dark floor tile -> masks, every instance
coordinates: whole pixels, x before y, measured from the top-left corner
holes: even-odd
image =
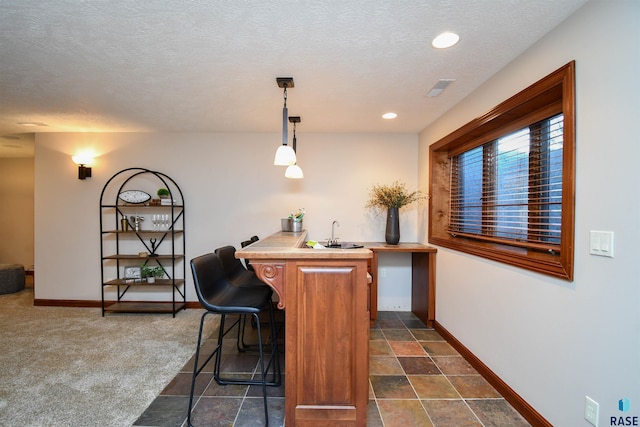
[[[397,358],[393,356],[370,356],[369,361],[369,375],[403,375],[404,372]]]
[[[485,427],[500,427],[504,426],[515,427],[525,427],[530,425],[510,404],[503,399],[491,399],[481,400],[466,400],[471,408],[481,420]]]
[[[232,354],[224,355],[223,356],[220,370],[223,377],[225,373],[251,373],[255,370],[259,360],[259,357],[257,353],[250,352],[240,353],[236,352]]]
[[[374,399],[370,399],[368,403],[367,410],[366,427],[384,427],[381,416],[378,407]]]
[[[405,374],[410,375],[431,375],[442,374],[438,368],[430,358],[425,356],[426,357],[398,357],[398,361],[404,371]]]
[[[398,319],[398,315],[396,313],[398,312],[390,311],[378,311],[377,315],[378,319]]]
[[[373,341],[386,340],[386,338],[381,329],[372,328],[371,330],[370,328],[370,341]]]
[[[460,395],[446,378],[442,375],[409,375],[408,378],[420,399],[460,399]]]
[[[403,319],[402,321],[407,328],[418,329],[427,329],[427,327],[421,320],[417,319]]]
[[[175,427],[180,427],[183,423],[187,416],[189,397],[162,396],[158,396],[138,419],[134,422],[133,426]]]
[[[218,342],[209,340],[202,344],[199,357],[198,364],[202,368],[202,372],[213,372],[213,366],[214,357],[203,367],[206,360],[216,347]],[[194,354],[181,370],[181,372],[193,372],[193,366],[195,362],[195,351],[196,349],[194,345]]]
[[[369,354],[375,356],[392,356],[393,352],[387,341],[370,341],[369,346]]]
[[[447,355],[447,356],[460,355],[449,343],[445,342],[424,342],[420,341],[420,343],[427,353],[431,356],[440,356]]]
[[[433,425],[419,400],[378,400],[378,404],[383,422],[385,427],[432,427]]]
[[[425,349],[418,342],[414,341],[390,341],[389,344],[393,351],[396,356],[426,356]]]
[[[192,411],[191,421],[194,426],[221,427],[227,427],[232,426],[242,403],[243,399],[239,398],[211,397],[201,397],[195,406]]]
[[[244,400],[233,427],[255,427],[266,426],[264,410],[264,402],[261,396],[260,398],[248,398]],[[285,408],[284,398],[268,398],[267,402],[269,422],[269,427],[280,427],[284,426]]]
[[[413,312],[409,311],[394,311],[396,312],[391,312],[396,315],[396,317],[402,320],[419,320],[418,318]]]
[[[421,341],[441,341],[439,342],[445,341],[435,330],[431,329],[415,329],[411,328],[410,331],[416,340]]]
[[[161,395],[176,396],[189,396],[192,382],[192,374],[182,372],[177,374],[174,378],[165,388],[161,393]],[[205,389],[212,380],[214,374],[203,372],[197,376],[194,392],[194,395],[198,396],[202,394]]]
[[[234,355],[238,353],[238,347],[237,340],[235,339],[226,338],[223,340],[222,349],[222,354],[230,355]],[[217,341],[216,344],[217,346]]]
[[[478,419],[463,400],[423,400],[422,403],[431,419],[435,427],[483,427]]]
[[[383,334],[387,340],[392,341],[413,341],[415,340],[413,336],[408,329],[384,329]]]
[[[280,386],[267,386],[266,388],[268,397],[285,397],[285,376],[283,373],[281,376],[281,382]],[[247,394],[248,397],[263,397],[263,390],[261,385],[251,385]],[[254,380],[260,378],[260,374],[258,373],[254,375]],[[267,376],[267,381],[274,381],[271,375]]]
[[[446,376],[463,398],[498,398],[502,396],[480,375],[466,375],[462,376]]]
[[[432,356],[432,358],[435,363],[445,375],[478,375],[478,373],[463,357],[459,356]]]
[[[381,329],[400,329],[405,328],[405,326],[403,322],[399,319],[395,318],[396,319],[380,319],[380,317],[377,321],[377,326]]]
[[[211,381],[210,383],[202,395],[207,396],[230,397],[235,397],[242,398],[246,396],[249,385],[240,385],[234,384],[224,385],[220,385],[215,381]],[[229,377],[234,378],[243,379],[247,379],[247,380],[251,378],[251,374],[246,373],[244,374],[230,374]]]
[[[406,376],[402,375],[384,376],[371,375],[370,379],[376,398],[381,399],[418,399]]]
[[[257,349],[258,338],[257,329],[250,329],[248,326],[245,331],[244,335],[241,339],[241,343],[245,345],[253,346]],[[271,340],[271,333],[269,328],[262,328],[261,332],[262,336],[262,342],[266,345],[270,344]]]

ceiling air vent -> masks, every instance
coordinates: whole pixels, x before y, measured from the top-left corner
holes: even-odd
[[[428,93],[428,97],[436,97],[440,95],[445,89],[448,85],[455,81],[455,79],[439,79],[438,81]]]

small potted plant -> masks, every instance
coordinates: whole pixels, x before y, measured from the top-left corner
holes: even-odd
[[[157,190],[157,194],[160,199],[164,199],[169,198],[170,194],[169,190],[165,188],[160,188]]]
[[[303,218],[305,214],[306,213],[304,208],[299,208],[296,212],[292,212],[289,216],[289,218],[292,223],[292,231],[294,232],[298,232],[302,231],[302,224]]]
[[[160,266],[154,266],[156,267],[145,265],[141,265],[141,277],[146,279],[147,283],[155,283],[155,277],[160,278],[164,276],[164,269]]]

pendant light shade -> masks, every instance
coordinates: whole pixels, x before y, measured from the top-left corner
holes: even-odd
[[[282,145],[277,149],[274,160],[274,165],[283,166],[287,166],[292,165],[296,163],[296,155],[294,151],[290,146],[286,145]]]
[[[294,164],[289,166],[288,167],[285,173],[285,177],[287,178],[294,179],[300,179],[304,178],[304,176],[302,170],[299,166]]]
[[[283,88],[283,95],[284,101],[282,119],[282,145],[277,150],[274,159],[274,165],[283,166],[288,166],[296,163],[296,155],[294,149],[287,145],[288,139],[288,111],[286,102],[287,100],[287,88],[291,88],[294,87],[293,78],[276,78],[279,87]]]

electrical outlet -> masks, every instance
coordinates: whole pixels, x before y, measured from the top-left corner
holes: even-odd
[[[588,396],[585,396],[585,416],[584,414],[585,419],[595,427],[598,427],[599,409],[599,404]]]
[[[380,267],[379,272],[381,278],[385,278],[386,276],[386,268],[381,268]]]

